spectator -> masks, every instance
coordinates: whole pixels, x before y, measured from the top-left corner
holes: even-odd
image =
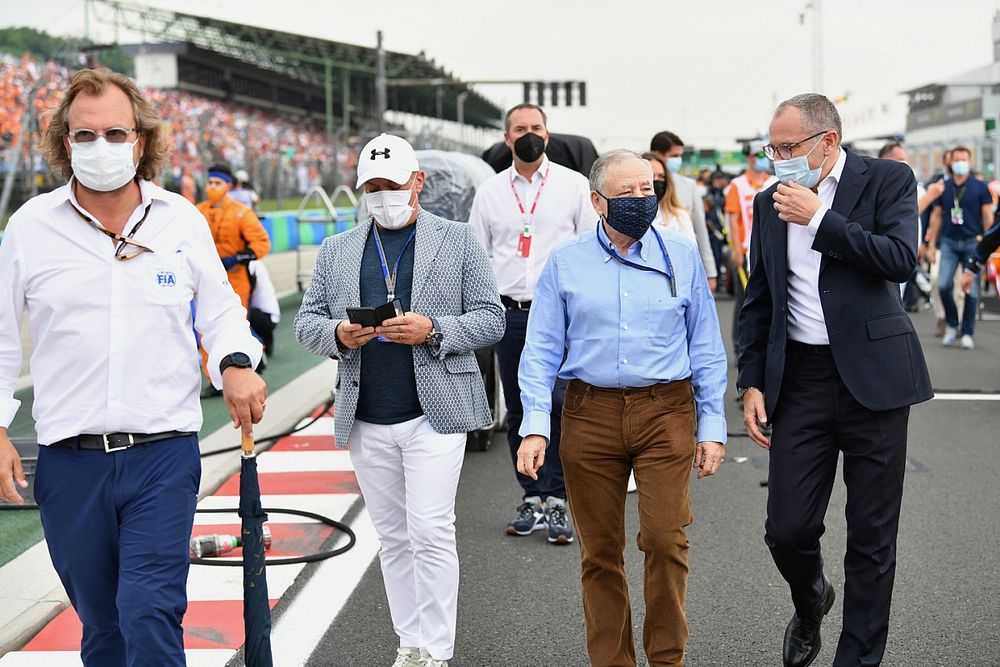
[[[698,247],[705,269],[711,291],[715,291],[717,284],[717,270],[708,237],[704,208],[696,181],[680,173],[683,157],[684,142],[673,132],[663,131],[655,134],[650,143],[650,151],[662,159],[673,175],[679,199],[683,207],[687,209],[691,216]]]
[[[971,151],[962,145],[951,150],[951,164],[952,178],[946,182],[942,195],[933,203],[927,253],[933,263],[937,251],[936,244],[940,240],[939,294],[945,311],[946,328],[941,345],[952,346],[960,336],[960,344],[963,349],[973,349],[975,326],[978,306],[979,284],[974,281],[971,291],[964,295],[964,306],[960,323],[956,302],[952,293],[954,287],[956,270],[973,257],[978,238],[993,225],[993,202],[986,183],[975,176],[970,167]]]

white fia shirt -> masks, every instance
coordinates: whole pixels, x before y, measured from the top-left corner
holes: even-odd
[[[39,444],[50,444],[75,435],[119,432],[152,433],[172,430],[198,431],[203,423],[199,398],[201,361],[191,324],[196,326],[209,353],[208,367],[214,386],[221,388],[220,359],[233,352],[245,352],[257,366],[262,345],[251,335],[244,308],[228,281],[204,217],[185,199],[143,180],[139,182],[142,200],[124,227],[128,234],[150,206],[149,214],[133,238],[152,249],[124,262],[114,258],[116,243],[82,218],[73,206],[96,221],[76,200],[71,183],[27,202],[11,217],[0,248],[0,426],[9,427],[19,406],[13,391],[23,358],[19,330],[26,311],[33,350],[29,361],[35,396],[33,412]],[[197,307],[197,321],[192,321],[191,300]],[[136,249],[127,245],[124,254]]]
[[[545,159],[529,181],[517,173],[513,165],[482,184],[477,191],[470,214],[469,222],[479,240],[490,255],[500,294],[519,301],[532,301],[536,283],[550,253],[562,242],[596,227],[598,216],[591,203],[589,183],[583,175]],[[547,170],[548,177],[540,194],[531,227],[532,240],[528,257],[517,256],[518,240],[524,228],[524,221],[511,188],[512,180],[525,211],[529,213]]]

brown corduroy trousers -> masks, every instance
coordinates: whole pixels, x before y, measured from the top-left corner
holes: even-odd
[[[625,524],[625,503],[629,473],[634,470],[638,491],[639,532],[637,543],[644,556],[644,594],[646,609],[643,643],[650,666],[683,665],[688,633],[685,614],[688,542],[684,527],[691,523],[689,486],[696,435],[696,412],[691,384],[687,379],[643,388],[603,389],[575,380],[568,385],[563,407],[561,454],[570,508],[575,522],[582,555],[582,590],[589,656],[593,667],[636,667],[629,596],[624,568]]]

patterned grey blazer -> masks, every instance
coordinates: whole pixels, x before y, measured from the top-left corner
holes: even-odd
[[[436,351],[424,344],[413,346],[413,361],[419,401],[432,427],[439,433],[460,433],[478,428],[493,420],[473,350],[495,344],[504,334],[505,319],[489,258],[467,224],[452,222],[422,210],[418,214],[415,241],[411,311],[436,319],[443,333],[443,342]],[[360,305],[360,271],[365,244],[373,223],[371,218],[348,231],[325,239],[317,257],[313,277],[294,322],[295,338],[313,353],[339,360],[334,421],[337,447],[346,447],[355,417],[359,394],[361,351],[339,349],[334,331],[339,321],[346,318],[346,308]]]

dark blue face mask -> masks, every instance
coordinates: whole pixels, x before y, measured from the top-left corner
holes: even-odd
[[[637,240],[642,238],[648,230],[656,216],[658,203],[655,194],[647,196],[608,198],[598,191],[598,194],[606,200],[608,205],[607,224],[616,231],[629,237]]]

